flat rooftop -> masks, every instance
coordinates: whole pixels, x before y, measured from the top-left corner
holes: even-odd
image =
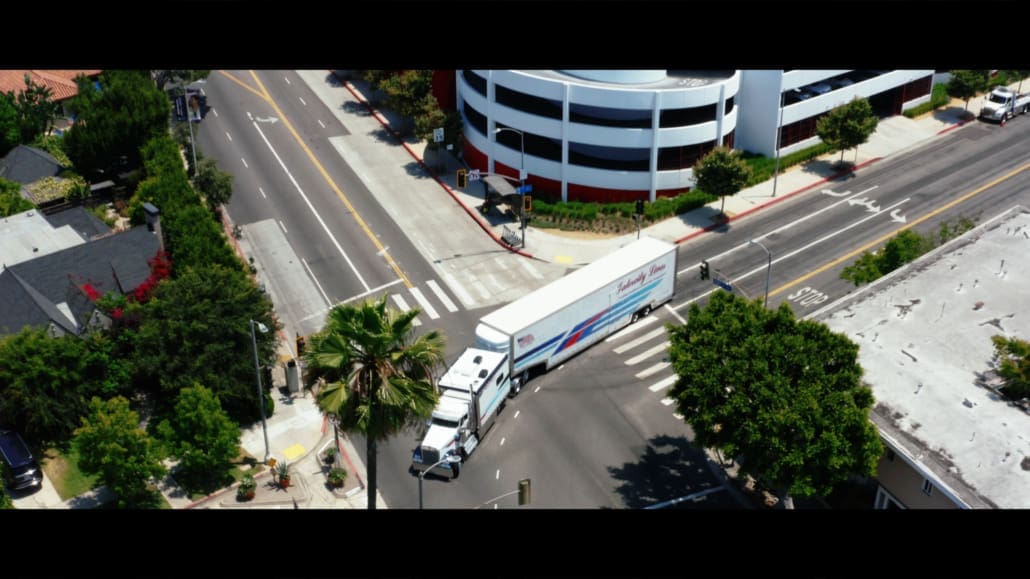
[[[1030,339],[1030,209],[1016,207],[900,269],[809,316],[850,337],[860,346],[859,361],[876,400],[871,419],[890,443],[939,479],[934,482],[973,508],[1030,508],[1030,411],[998,394],[992,335]]]

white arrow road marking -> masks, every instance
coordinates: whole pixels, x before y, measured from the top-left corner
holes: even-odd
[[[834,203],[812,213],[806,215],[758,237],[752,238],[756,241],[761,241],[775,234],[786,230],[818,215],[837,207],[843,203],[851,201],[847,199],[843,199]],[[707,258],[710,263],[735,251],[745,249],[750,245],[747,240],[739,245],[714,256]],[[699,264],[694,264],[677,272],[678,275],[688,272],[696,272]],[[853,196],[857,197],[877,188],[879,186],[874,186],[859,192]]]
[[[850,194],[850,191],[846,191],[839,193],[837,193],[829,189],[822,189],[821,192],[823,194],[835,197],[842,197]]]
[[[263,123],[268,123],[275,124],[279,119],[273,116],[263,118],[261,117],[255,117],[255,121]]]
[[[890,215],[893,221],[901,223],[905,223],[907,221],[905,217],[899,213],[900,209],[895,209],[890,212]]]

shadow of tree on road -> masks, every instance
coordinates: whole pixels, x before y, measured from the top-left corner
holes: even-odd
[[[685,437],[679,436],[658,435],[650,439],[642,456],[634,463],[627,463],[620,467],[608,466],[609,475],[622,483],[615,490],[620,493],[627,508],[636,509],[642,508],[716,487],[721,484],[716,478],[709,467],[708,458],[702,450],[692,445]],[[695,503],[687,502],[690,508],[707,508],[732,509],[741,507],[724,492],[717,492],[701,498]]]

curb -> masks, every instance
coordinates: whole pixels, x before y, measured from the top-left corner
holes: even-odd
[[[497,244],[512,252],[535,260],[534,256],[520,249],[516,249],[503,242],[489,227],[461,199],[456,196],[451,188],[445,183],[440,178],[408,144],[392,127],[387,119],[370,105],[361,93],[354,88],[351,82],[344,80],[343,85],[358,101],[362,103],[390,134],[396,138],[401,145],[451,197]]]

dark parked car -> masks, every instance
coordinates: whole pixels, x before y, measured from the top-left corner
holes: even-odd
[[[38,489],[42,484],[42,472],[40,466],[32,454],[26,443],[17,432],[6,430],[0,430],[0,455],[4,462],[4,470],[6,481],[10,488],[17,490],[32,488]]]

